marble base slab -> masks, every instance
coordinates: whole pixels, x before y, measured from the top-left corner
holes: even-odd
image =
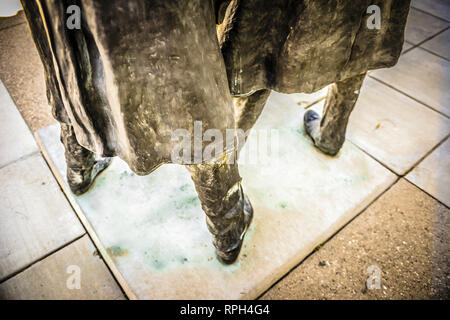
[[[116,158],[110,167],[98,177],[93,187],[84,196],[74,196],[67,188],[63,147],[59,142],[59,126],[46,127],[37,133],[37,140],[58,181],[114,274],[130,298],[145,299],[252,299],[257,297],[375,199],[379,195],[397,180],[395,175],[349,142],[336,157],[329,157],[316,150],[304,132],[302,124],[304,95],[284,95],[273,92],[244,149],[247,154],[267,129],[276,130],[278,138],[278,151],[260,155],[258,164],[240,163],[244,189],[251,200],[255,211],[254,220],[246,237],[239,260],[231,266],[224,266],[217,261],[201,207],[192,182],[186,169],[178,165],[163,165],[150,175],[142,177],[133,174],[124,162]]]

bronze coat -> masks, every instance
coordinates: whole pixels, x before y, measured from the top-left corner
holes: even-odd
[[[171,139],[174,129],[184,129],[194,137],[194,121],[202,121],[202,131],[212,128],[220,130],[225,138],[225,130],[235,128],[232,96],[246,96],[259,89],[271,89],[286,93],[315,91],[331,83],[374,69],[395,65],[401,51],[404,29],[409,8],[409,0],[232,0],[225,14],[225,20],[219,28],[219,42],[216,33],[216,8],[223,1],[199,0],[22,0],[31,31],[46,71],[47,93],[54,115],[58,120],[73,125],[79,144],[103,156],[121,156],[137,174],[147,174],[162,163],[171,162],[171,152],[178,142]],[[376,3],[381,9],[381,30],[371,30],[366,27],[367,7]],[[66,28],[68,6],[75,4],[81,7],[81,30]]]

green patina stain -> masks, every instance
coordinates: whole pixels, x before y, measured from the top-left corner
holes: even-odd
[[[150,225],[152,226],[166,223],[168,219],[175,216],[179,219],[186,220],[198,219],[199,218],[192,209],[195,209],[196,207],[200,208],[200,202],[197,195],[189,193],[180,199],[175,196],[170,196],[173,200],[163,206],[158,208],[156,211],[155,208],[149,208],[149,212],[143,219],[133,223],[134,226],[140,228],[144,225]]]
[[[119,179],[120,177],[120,181],[121,180],[125,178],[132,177],[136,175],[132,172],[124,171],[120,174]]]
[[[158,249],[155,252],[153,248],[144,252],[145,259],[152,269],[158,271],[163,271],[168,268],[179,267],[177,266],[182,265],[188,263],[189,259],[185,256],[179,255],[171,257],[161,254]]]
[[[160,271],[164,269],[166,265],[166,263],[161,259],[160,255],[153,253],[148,252],[150,251],[145,251],[144,253],[145,259],[150,266],[155,270]]]
[[[355,183],[355,179],[352,177],[347,178],[347,177],[343,179],[344,183],[347,184],[351,184]]]
[[[120,176],[120,180],[122,180],[124,178],[128,177],[128,173],[129,172],[125,171],[121,173]]]
[[[181,209],[186,210],[195,207],[199,203],[198,196],[196,195],[193,195],[185,197],[183,199],[175,201],[175,208],[179,210]]]
[[[289,204],[285,201],[283,201],[279,203],[278,206],[283,209],[285,209],[288,205]]]
[[[291,127],[287,128],[287,129],[282,136],[292,136],[292,134],[299,135],[302,137],[306,137],[307,135],[307,134],[302,126],[293,126],[295,127]]]
[[[188,262],[188,259],[185,257],[180,257],[179,260],[181,263],[182,264],[184,264]]]
[[[185,184],[179,188],[181,191],[186,191],[188,189],[189,185],[190,184]]]
[[[166,264],[162,261],[158,259],[154,259],[152,262],[152,267],[157,270],[160,270],[164,269],[165,265]]]
[[[100,175],[96,177],[94,181],[94,185],[90,187],[88,191],[90,191],[95,188],[92,187],[98,187],[102,185],[105,181],[106,179],[105,175],[101,174]]]
[[[113,257],[117,257],[124,256],[128,254],[128,250],[124,249],[118,246],[112,246],[106,249],[109,256]]]

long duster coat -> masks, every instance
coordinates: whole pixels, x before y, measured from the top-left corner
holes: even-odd
[[[86,148],[103,156],[121,156],[137,174],[147,174],[162,163],[171,162],[171,153],[180,142],[172,138],[174,130],[183,129],[194,138],[195,124],[201,123],[200,132],[216,128],[226,137],[226,130],[236,128],[232,96],[247,96],[260,89],[272,89],[283,93],[312,92],[332,83],[373,69],[393,66],[400,55],[410,0],[402,0],[186,0],[22,0],[31,31],[46,71],[47,93],[56,120],[73,125],[78,142]],[[80,28],[68,28],[68,19],[73,19],[73,5],[79,6],[81,15]],[[379,7],[379,28],[369,28],[368,19],[374,19],[368,8],[371,4]],[[219,11],[224,17],[217,34],[216,26]],[[209,143],[201,142],[202,150]]]

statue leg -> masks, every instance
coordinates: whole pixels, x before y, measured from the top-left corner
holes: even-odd
[[[21,0],[22,4],[31,32],[34,41],[44,67],[46,82],[48,102],[52,108],[53,117],[61,123],[61,142],[64,144],[67,167],[67,177],[69,185],[73,193],[78,195],[86,192],[94,180],[96,175],[107,167],[111,161],[110,157],[97,161],[95,154],[78,144],[75,135],[73,127],[69,124],[70,120],[64,107],[53,62],[51,49],[48,40],[45,27],[37,1],[27,0]]]
[[[236,112],[236,126],[246,132],[251,129],[259,117],[268,98],[270,94],[271,90],[262,89],[258,91],[247,97],[241,97],[233,99]]]
[[[61,141],[65,148],[65,154],[67,166],[67,179],[71,189],[74,194],[79,195],[87,191],[97,175],[109,165],[111,161],[111,158],[104,158],[100,160],[96,160],[96,155],[79,144],[76,139],[73,127],[69,124],[61,123]]]
[[[213,241],[218,259],[225,264],[232,264],[237,258],[241,248],[244,236],[251,222],[253,215],[253,210],[250,202],[243,192],[237,163],[229,164],[208,164],[190,165],[186,166],[191,173],[191,177],[194,182],[203,210],[206,214],[207,227],[213,236]],[[247,97],[233,98],[234,102],[236,117],[236,127],[246,132],[251,129],[261,113],[271,90],[260,90]]]
[[[233,263],[238,257],[242,244],[244,236],[251,222],[253,214],[253,210],[249,201],[244,194],[241,184],[241,178],[238,171],[238,165],[236,164],[210,164],[188,165],[187,167],[190,172],[196,188],[203,210],[206,214],[207,227],[212,234],[217,256],[222,263],[229,264]]]
[[[313,140],[316,147],[325,153],[331,155],[336,155],[341,148],[345,140],[346,129],[350,114],[354,107],[359,95],[359,92],[366,74],[362,74],[333,84],[329,87],[325,105],[322,120],[316,111],[308,110],[304,116],[304,122],[305,130]]]

